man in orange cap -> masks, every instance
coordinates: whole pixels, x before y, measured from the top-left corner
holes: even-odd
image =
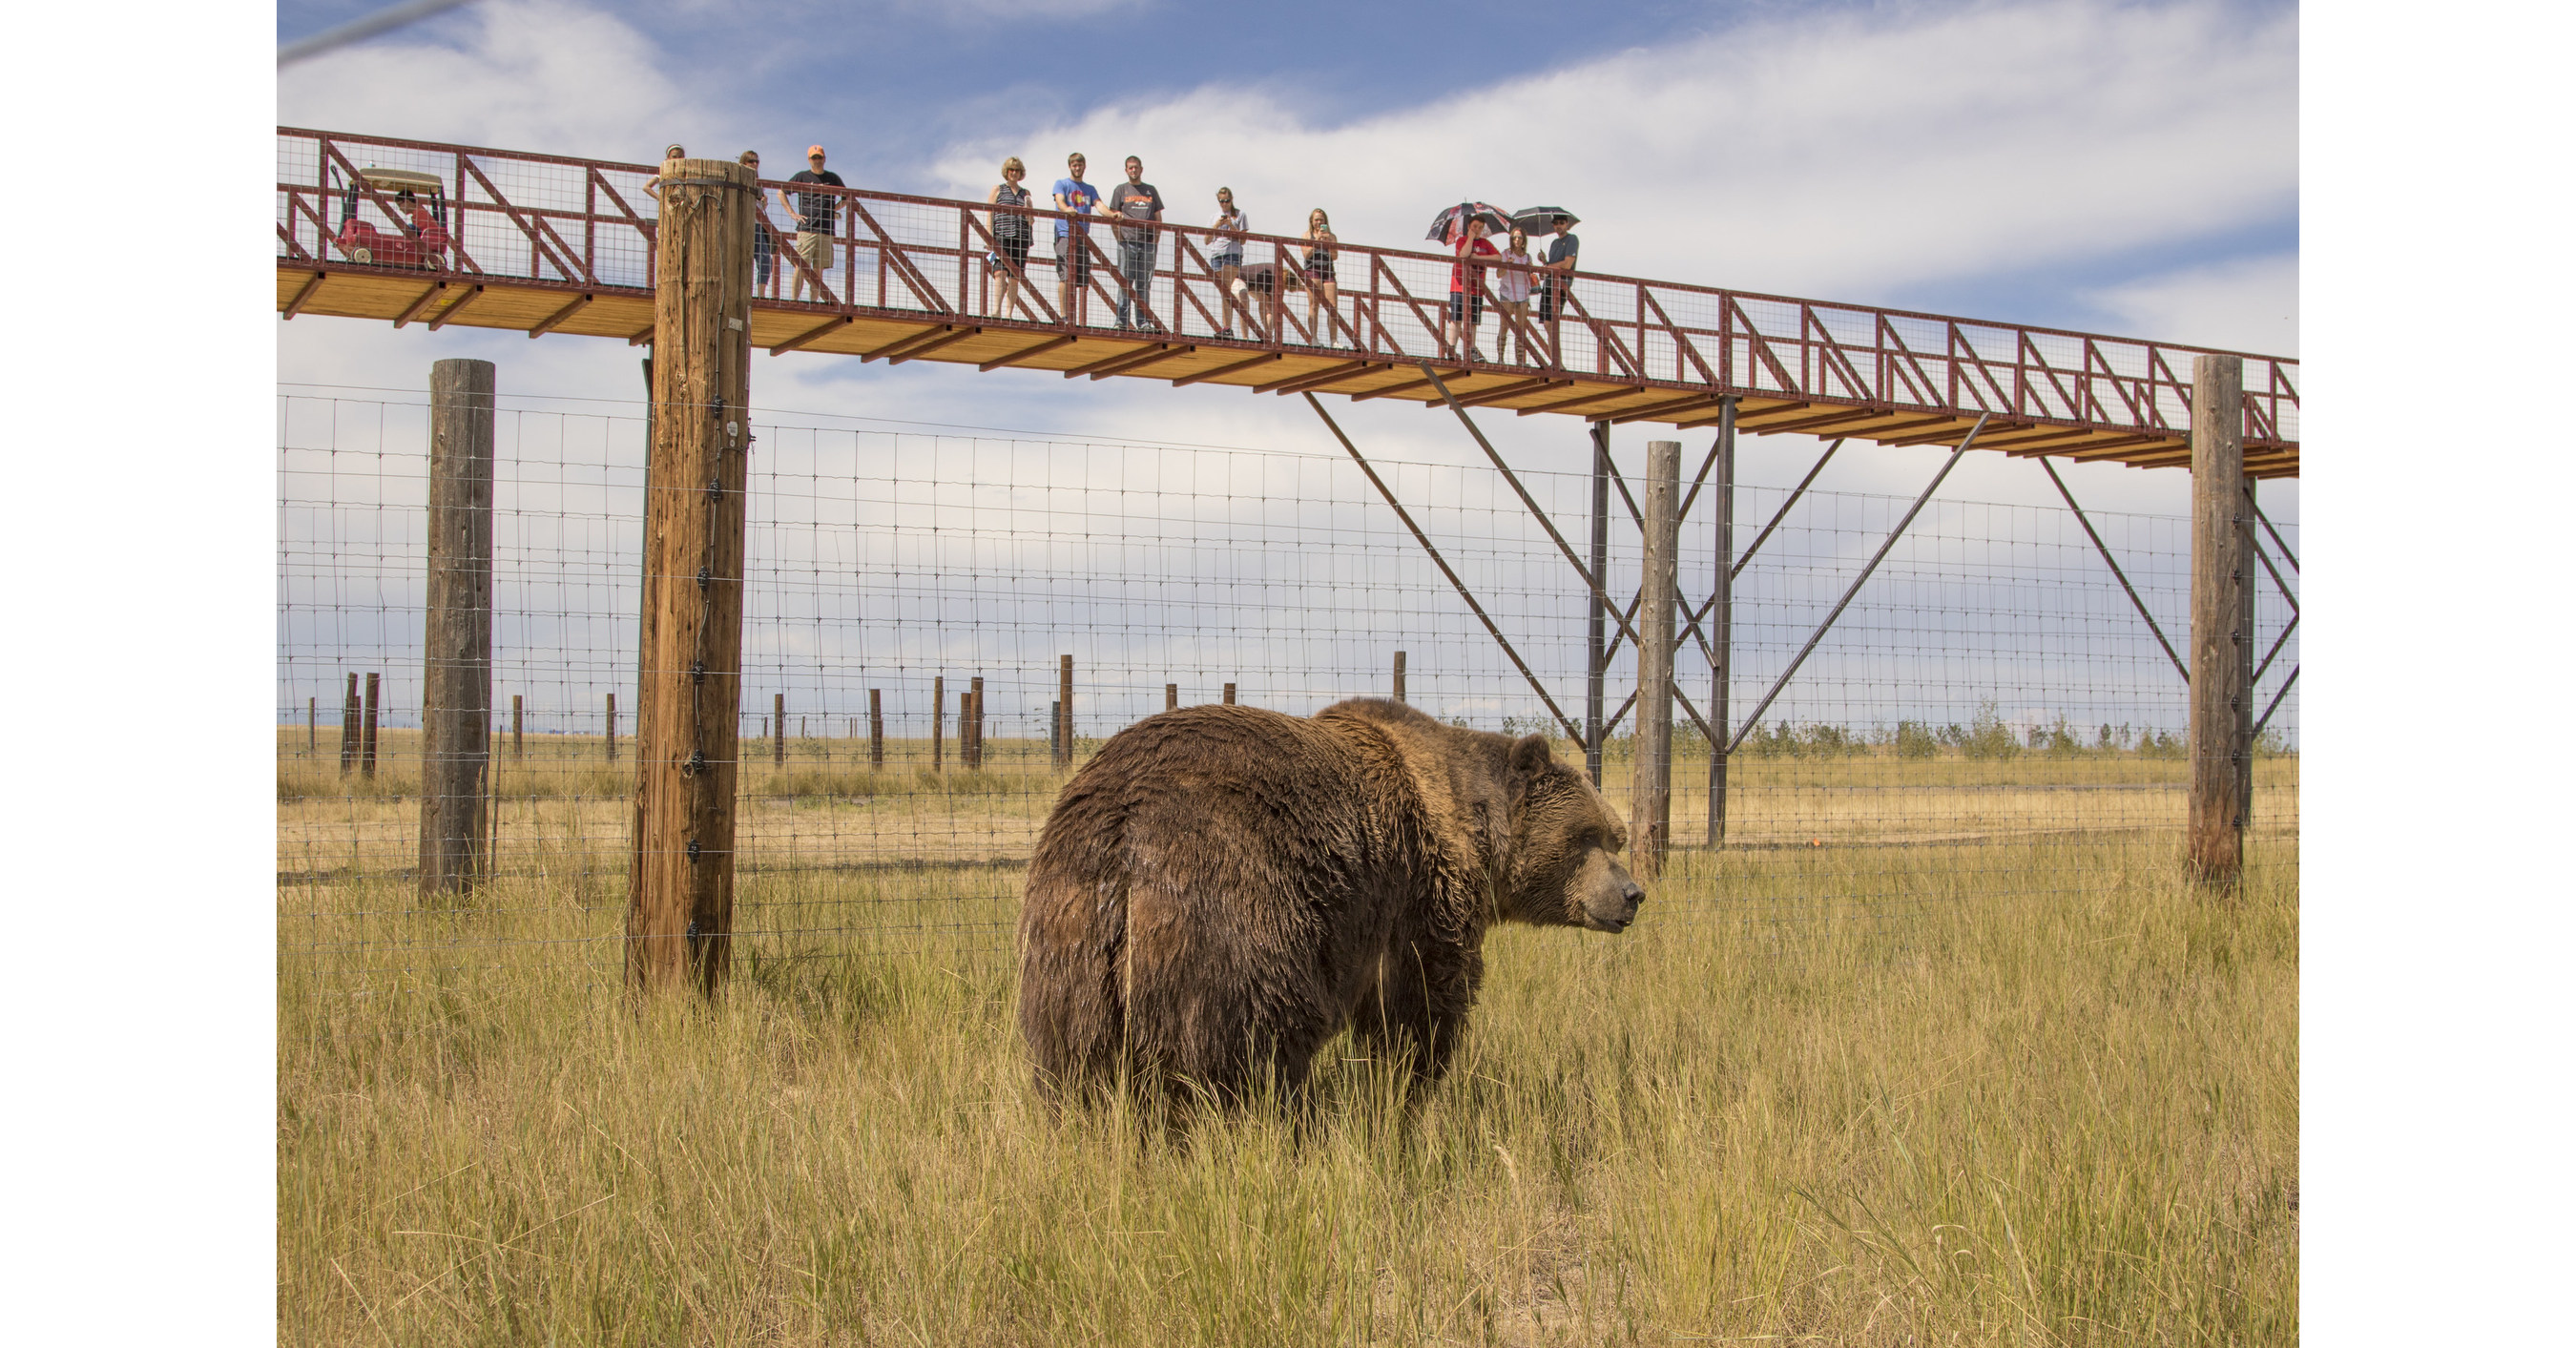
[[[814,191],[791,192],[781,188],[779,195],[782,206],[799,221],[793,245],[818,276],[828,276],[834,261],[832,247],[837,211],[837,198],[832,194]],[[808,146],[808,168],[793,175],[788,182],[838,188],[847,186],[837,174],[825,169],[826,155],[823,145]],[[798,270],[791,298],[803,300],[809,283],[803,270]]]

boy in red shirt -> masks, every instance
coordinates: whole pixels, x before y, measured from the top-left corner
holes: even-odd
[[[1447,317],[1443,333],[1444,353],[1454,358],[1461,345],[1462,330],[1468,360],[1482,362],[1485,358],[1475,344],[1475,331],[1482,315],[1485,266],[1470,262],[1475,257],[1499,257],[1498,249],[1484,237],[1488,228],[1480,216],[1466,221],[1455,249],[1457,255],[1450,281]]]

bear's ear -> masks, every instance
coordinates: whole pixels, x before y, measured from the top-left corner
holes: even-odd
[[[1518,739],[1511,747],[1508,757],[1508,768],[1514,778],[1524,780],[1534,776],[1551,765],[1553,760],[1548,741],[1543,735],[1533,734]]]

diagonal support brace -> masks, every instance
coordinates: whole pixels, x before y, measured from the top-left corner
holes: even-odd
[[[2191,675],[2103,540],[2099,536],[2047,457],[2039,456],[2039,462],[2079,523],[2184,681],[2187,686]]]

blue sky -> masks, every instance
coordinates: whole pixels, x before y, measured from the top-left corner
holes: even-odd
[[[2299,18],[2282,3],[2007,0],[1968,4],[1705,3],[1579,8],[1553,4],[1304,4],[1272,13],[1141,0],[899,0],[867,4],[483,0],[402,31],[280,72],[278,119],[336,129],[647,161],[673,139],[704,155],[755,147],[779,165],[819,138],[853,184],[937,195],[981,195],[1003,155],[1020,154],[1045,176],[1073,148],[1101,162],[1138,152],[1178,214],[1195,214],[1221,181],[1269,228],[1326,204],[1346,238],[1408,243],[1434,209],[1461,196],[1580,209],[1592,269],[2297,355]],[[1058,379],[793,356],[764,364],[754,396],[776,409],[1278,448],[1316,435],[1301,404],[1115,380],[1072,395]],[[505,391],[627,399],[637,388],[631,353],[604,343],[324,322],[278,325],[280,380],[411,388],[440,355],[480,355],[502,362]],[[1374,448],[1419,460],[1473,453],[1449,425],[1381,402],[1351,409]],[[2077,471],[2078,491],[2128,509],[2178,507],[2182,475],[2097,467]],[[1921,450],[1847,453],[1830,486],[1911,492],[1931,466]],[[2054,499],[2033,466],[1974,455],[1955,489],[1999,500]],[[377,0],[281,4],[277,36],[290,41],[372,10]],[[1535,417],[1498,433],[1510,451],[1553,462],[1581,429]],[[1746,456],[1747,480],[1797,474],[1814,451],[1799,437],[1772,437]],[[2295,515],[2296,484],[2278,484],[2266,502]]]

